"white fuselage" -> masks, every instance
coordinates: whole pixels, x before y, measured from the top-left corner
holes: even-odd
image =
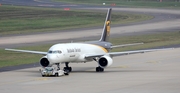
[[[47,56],[48,60],[52,63],[56,63],[69,62],[83,62],[92,61],[92,59],[86,59],[85,56],[87,55],[96,54],[96,53],[100,54],[104,54],[108,52],[106,49],[100,46],[91,44],[79,43],[67,43],[63,44],[57,44],[52,46],[49,50]]]

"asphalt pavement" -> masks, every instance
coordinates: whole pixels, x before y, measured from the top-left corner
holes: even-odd
[[[29,66],[25,65],[21,67],[16,67],[20,69],[6,68],[0,72],[0,89],[2,93],[16,93],[23,92],[30,93],[34,92],[47,93],[51,92],[54,93],[73,93],[93,93],[131,93],[180,93],[180,74],[178,74],[180,69],[179,67],[180,65],[179,58],[180,48],[175,49],[155,52],[122,56],[114,58],[114,62],[112,66],[105,69],[105,72],[101,73],[95,72],[96,62],[91,62],[83,64],[70,64],[74,71],[69,76],[55,77],[41,77],[39,70],[41,68],[36,63]],[[154,16],[154,19],[137,23],[130,24],[124,25],[117,25],[113,26],[111,30],[112,36],[147,34],[155,33],[159,32],[176,31],[180,30],[180,10],[164,9],[158,9],[136,8],[120,8],[114,7],[113,11],[117,12],[121,12],[142,13]],[[20,35],[4,36],[0,37],[0,48],[11,47],[30,46],[36,44],[46,44],[50,42],[53,43],[65,42],[72,39],[83,40],[88,38],[91,39],[98,39],[99,35],[101,34],[102,28],[98,26],[98,28],[79,29],[60,32],[47,33],[30,34],[24,35]],[[31,6],[44,7],[52,7],[56,8],[65,7],[89,9],[93,9],[98,11],[102,10],[103,11],[107,10],[107,7],[90,6],[71,4],[71,5],[63,3],[57,3],[50,0],[0,0],[0,3],[4,4],[15,5]]]

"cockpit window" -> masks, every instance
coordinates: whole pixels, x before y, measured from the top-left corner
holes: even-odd
[[[50,51],[52,50],[48,51],[48,53],[52,54],[56,54],[57,53],[61,54],[62,52],[60,50]]]
[[[48,53],[52,53],[52,51],[48,51]]]

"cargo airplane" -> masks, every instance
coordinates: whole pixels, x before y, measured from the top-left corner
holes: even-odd
[[[61,63],[65,63],[64,71],[69,72],[73,71],[71,67],[69,67],[69,63],[77,63],[81,62],[83,63],[91,61],[95,61],[99,64],[98,65],[96,68],[96,72],[102,72],[105,70],[103,69],[112,65],[113,61],[112,57],[130,54],[141,53],[154,51],[161,50],[163,49],[156,49],[138,50],[131,51],[117,52],[110,52],[110,51],[112,48],[128,46],[143,44],[144,43],[139,43],[127,44],[117,45],[113,46],[108,40],[109,40],[110,32],[111,14],[112,9],[110,8],[109,7],[107,14],[100,40],[94,41],[92,41],[80,43],[68,43],[56,44],[49,48],[48,52],[36,51],[24,50],[14,49],[10,49],[6,48],[5,50],[20,52],[25,52],[29,53],[40,54],[44,55],[40,60],[40,65],[43,67],[50,67],[54,65],[58,65],[57,66],[60,71],[60,65]]]

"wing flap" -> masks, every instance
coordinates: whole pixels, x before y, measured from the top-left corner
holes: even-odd
[[[39,54],[46,55],[47,53],[48,52],[37,51],[25,50],[13,49],[6,48],[5,50],[18,52],[31,53],[35,54]]]
[[[109,55],[115,57],[113,56],[118,56],[132,54],[143,53],[148,52],[159,51],[164,50],[173,49],[175,48],[167,48],[163,49],[154,49],[140,50],[131,51],[119,52],[112,52],[108,53]]]

